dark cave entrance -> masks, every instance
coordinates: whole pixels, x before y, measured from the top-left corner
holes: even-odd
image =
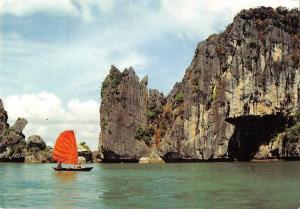
[[[101,151],[104,157],[102,160],[102,163],[138,163],[138,159],[131,158],[129,157],[127,158],[119,156],[119,155],[112,151],[101,149]]]
[[[248,161],[252,160],[255,155],[258,151],[261,145],[266,145],[279,133],[284,131],[288,127],[292,125],[292,119],[281,114],[268,115],[260,116],[249,115],[241,116],[233,118],[227,118],[226,121],[234,125],[235,129],[234,133],[229,141],[228,148],[228,154],[231,159],[235,159],[239,161]]]

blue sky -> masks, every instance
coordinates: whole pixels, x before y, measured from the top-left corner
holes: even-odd
[[[158,89],[167,94],[176,81],[180,81],[193,56],[194,51],[198,42],[205,39],[209,34],[222,32],[232,20],[235,14],[242,9],[262,5],[275,7],[280,5],[292,8],[298,6],[298,0],[207,0],[143,0],[139,1],[131,0],[6,0],[0,0],[0,96],[3,100],[12,122],[19,116],[25,117],[29,120],[29,124],[25,131],[26,135],[39,134],[50,144],[54,142],[55,138],[62,129],[66,128],[76,129],[79,138],[88,142],[95,149],[99,132],[99,113],[100,87],[112,64],[121,69],[131,66],[135,69],[139,76],[149,75],[149,87]]]

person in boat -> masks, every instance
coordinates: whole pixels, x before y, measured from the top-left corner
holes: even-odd
[[[61,162],[58,162],[57,164],[57,168],[60,169],[62,168]]]
[[[89,171],[94,167],[86,167],[82,168],[81,165],[78,165],[78,152],[76,144],[76,140],[74,130],[66,130],[59,135],[57,139],[53,150],[52,155],[53,160],[56,160],[58,163],[56,168],[53,169],[56,171],[65,171],[69,170],[76,171]],[[68,168],[66,167],[62,168],[61,163],[74,165],[74,168],[70,167]],[[77,164],[77,169],[76,167]]]
[[[81,168],[81,163],[80,163],[76,166],[74,167],[76,168]]]

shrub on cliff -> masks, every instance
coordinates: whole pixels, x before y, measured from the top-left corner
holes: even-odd
[[[90,151],[90,149],[88,145],[87,146],[86,142],[82,141],[84,142],[80,142],[78,148],[80,151]]]
[[[105,93],[106,90],[110,84],[110,80],[109,77],[106,77],[104,81],[102,82],[101,93],[101,97],[103,97]]]
[[[122,79],[122,75],[121,73],[117,73],[112,75],[107,76],[103,82],[102,81],[101,93],[101,97],[103,97],[108,87],[110,86],[112,90],[112,93],[115,93],[117,90],[118,85],[121,83]]]
[[[159,114],[163,112],[162,107],[162,106],[155,104],[157,103],[152,102],[151,104],[150,102],[148,109],[149,107],[149,112],[148,110],[147,115],[148,119],[151,119],[152,120],[156,118]]]
[[[184,99],[184,94],[181,92],[179,92],[175,97],[175,101],[178,102],[182,102]]]
[[[147,116],[149,119],[153,119],[159,114],[157,112],[153,111],[151,111],[151,110],[147,112]]]
[[[299,123],[295,123],[297,124],[293,126],[287,129],[286,129],[285,133],[283,137],[283,143],[297,143],[299,141],[300,133],[300,122],[297,122]]]
[[[154,132],[152,127],[147,126],[145,127],[139,127],[136,132],[135,139],[140,140],[138,141],[143,141],[149,146],[152,140],[151,136],[152,137],[154,133]]]

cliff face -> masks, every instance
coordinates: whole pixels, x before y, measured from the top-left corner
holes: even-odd
[[[6,112],[3,106],[2,100],[0,98],[0,161],[22,162],[24,162],[26,151],[26,146],[25,137],[22,132],[25,127],[27,123],[27,120],[23,118],[19,118],[12,127],[9,127],[9,125],[7,122],[8,117]]]
[[[26,150],[25,163],[47,163],[54,162],[52,159],[52,149],[46,146],[46,144],[40,136],[36,135],[31,135],[26,142]]]
[[[3,106],[2,100],[0,98],[0,162],[27,162],[31,163],[36,162],[40,163],[43,162],[52,162],[51,155],[51,149],[48,148],[42,138],[38,136],[34,135],[28,138],[27,143],[25,140],[25,135],[22,133],[27,124],[27,120],[23,118],[18,118],[14,125],[10,127],[7,122],[8,118],[7,112],[5,110]]]
[[[101,89],[102,100],[100,113],[101,129],[100,144],[104,162],[106,159],[110,161],[119,161],[120,159],[130,161],[136,161],[140,156],[144,154],[144,149],[148,149],[148,146],[144,143],[135,139],[136,132],[140,126],[146,125],[147,99],[148,99],[147,78],[143,79],[140,83],[138,78],[133,69],[125,69],[122,73],[116,68],[112,66],[109,74],[103,83],[102,90]]]
[[[100,149],[104,159],[128,159],[135,160],[155,149],[165,161],[184,160],[245,160],[269,158],[292,157],[286,152],[275,152],[270,148],[275,143],[284,150],[288,150],[288,143],[279,143],[275,138],[278,134],[294,124],[293,116],[299,112],[300,98],[300,23],[298,10],[275,9],[263,7],[240,12],[222,34],[211,35],[207,40],[198,44],[191,64],[187,69],[182,82],[176,83],[169,95],[165,97],[156,90],[147,91],[147,83],[144,79],[141,83],[131,68],[121,73],[113,67],[102,86]],[[300,155],[297,151],[292,156]]]

